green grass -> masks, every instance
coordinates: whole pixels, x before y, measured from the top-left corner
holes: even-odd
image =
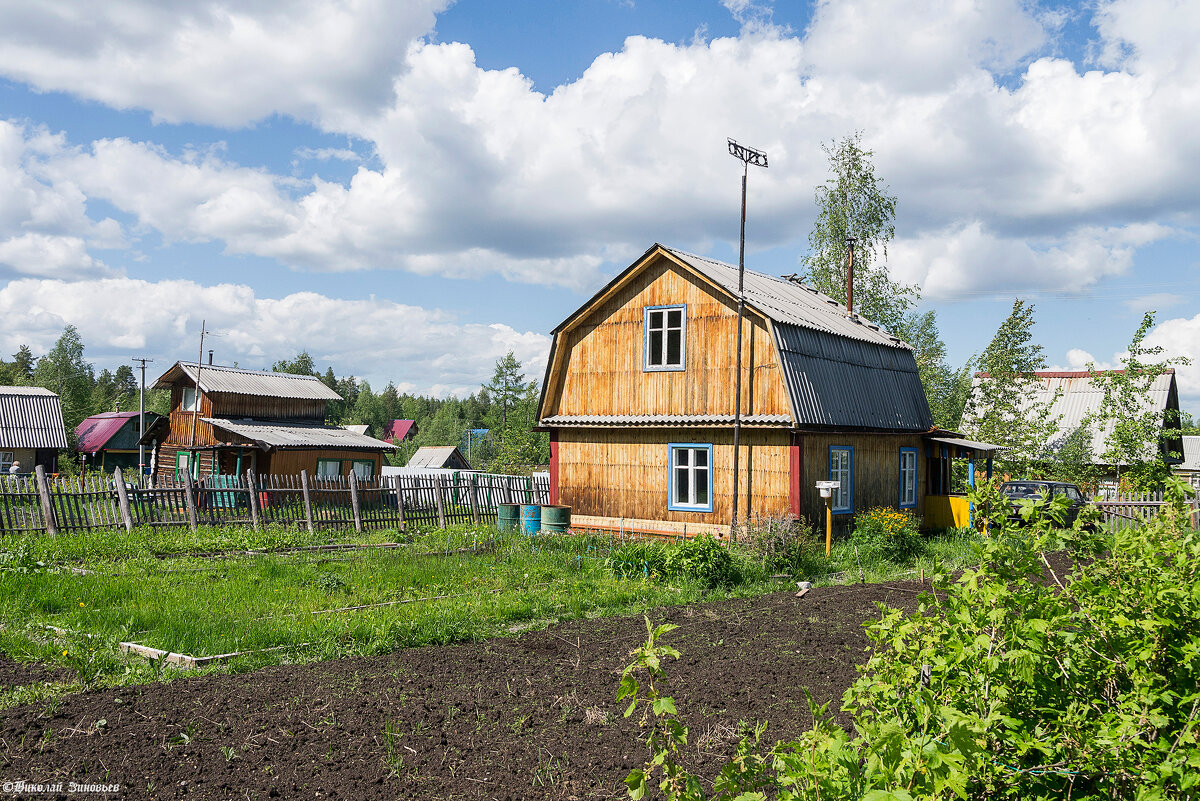
[[[191,656],[252,652],[219,669],[248,669],[267,664],[382,653],[405,647],[473,640],[539,627],[570,618],[634,613],[651,608],[719,597],[752,595],[792,586],[793,578],[771,579],[774,572],[831,584],[840,571],[846,581],[858,581],[858,565],[852,548],[840,542],[827,562],[822,544],[811,544],[784,570],[739,547],[735,552],[737,583],[715,590],[690,575],[646,575],[640,565],[616,572],[611,558],[626,552],[605,537],[503,535],[491,527],[460,526],[444,531],[418,532],[399,548],[331,552],[237,553],[344,541],[348,534],[309,533],[296,530],[201,529],[196,535],[181,529],[27,538],[22,555],[0,563],[0,649],[16,658],[74,668],[83,683],[121,684],[157,677],[162,666],[120,655],[117,646],[123,640]],[[930,541],[917,561],[954,565],[970,551],[971,535],[959,534]],[[862,564],[867,581],[887,580],[919,567],[874,561]],[[399,533],[383,531],[356,536],[357,542],[395,542]],[[0,697],[0,707],[25,696]],[[196,557],[197,552],[224,552],[221,556]],[[67,631],[52,635],[47,625]]]

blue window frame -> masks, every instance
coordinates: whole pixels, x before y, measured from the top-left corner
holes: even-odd
[[[832,511],[836,513],[853,513],[853,446],[829,446],[829,481],[840,481],[840,487],[832,492]]]
[[[681,371],[685,369],[686,355],[686,305],[674,305],[670,306],[653,306],[644,308],[644,371]]]
[[[713,508],[712,493],[712,445],[692,443],[669,443],[668,510],[675,511],[710,512]]]
[[[898,504],[900,508],[915,508],[917,504],[918,466],[918,452],[917,448],[901,447],[899,453],[899,499]]]

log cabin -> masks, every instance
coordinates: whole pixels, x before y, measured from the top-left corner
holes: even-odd
[[[346,476],[352,471],[360,478],[380,475],[384,452],[396,450],[392,444],[325,422],[327,403],[342,398],[314,376],[248,370],[217,365],[177,362],[156,381],[153,388],[171,390],[170,413],[145,435],[155,449],[155,475],[161,478],[180,478],[189,471],[194,479],[212,475],[239,475],[250,469],[257,474],[298,475],[302,470],[313,476]]]
[[[728,536],[733,510],[738,267],[656,244],[555,328],[539,404],[539,429],[551,432],[551,502],[571,506],[573,526],[658,533]],[[836,529],[845,530],[856,512],[881,505],[926,514],[927,495],[946,493],[944,462],[958,455],[975,455],[989,447],[935,429],[911,346],[803,283],[746,270],[738,467],[739,519],[823,518],[825,509],[816,481],[839,480],[831,501]]]

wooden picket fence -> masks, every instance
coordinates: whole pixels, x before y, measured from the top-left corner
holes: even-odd
[[[549,484],[546,479],[489,474],[417,475],[313,477],[302,471],[299,475],[217,475],[198,480],[127,480],[120,471],[83,477],[48,477],[40,466],[32,475],[0,476],[0,535],[39,532],[57,533],[82,530],[132,528],[136,526],[187,526],[194,531],[200,525],[278,525],[341,529],[401,529],[408,525],[444,528],[455,523],[494,523],[499,503],[549,504]]]
[[[1165,504],[1163,491],[1150,492],[1120,493],[1109,490],[1102,491],[1091,502],[1102,511],[1105,528],[1114,532],[1118,529],[1141,525],[1157,516]],[[1190,502],[1190,519],[1193,526],[1200,527],[1200,499],[1194,498]]]

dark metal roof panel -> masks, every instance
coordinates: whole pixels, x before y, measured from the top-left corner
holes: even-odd
[[[932,425],[932,418],[913,354],[906,348],[891,347],[784,323],[776,323],[775,329],[781,369],[797,415],[796,424],[909,431],[928,431]]]
[[[41,448],[64,449],[68,447],[60,399],[55,393],[41,387],[8,386],[0,388],[0,448]]]

